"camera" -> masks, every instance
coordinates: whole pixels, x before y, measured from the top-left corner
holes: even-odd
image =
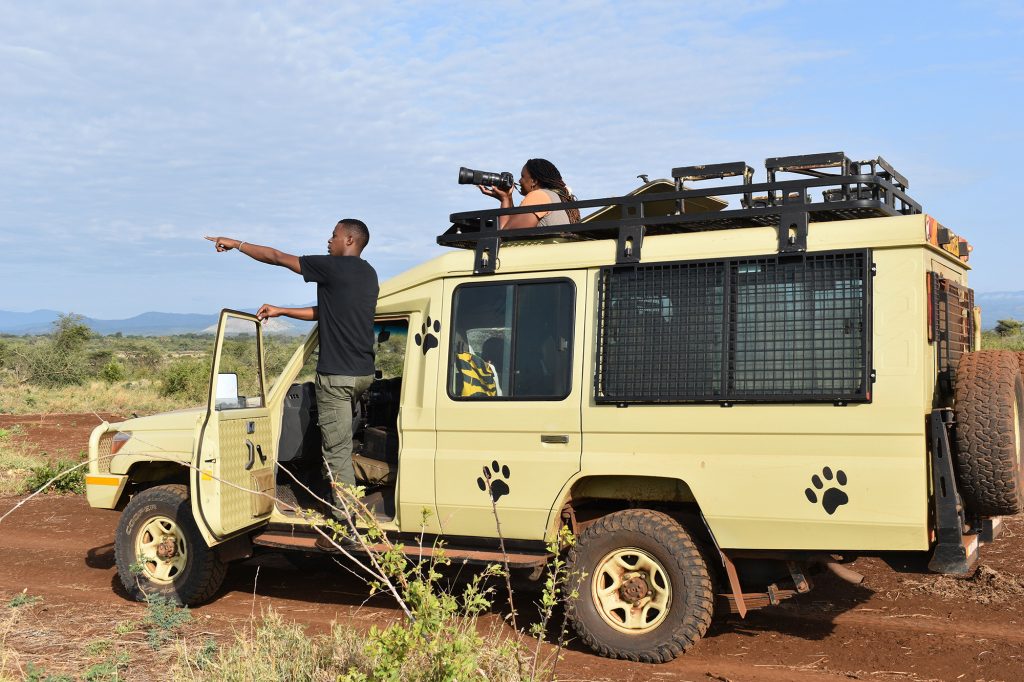
[[[506,190],[513,188],[514,180],[512,173],[508,172],[490,172],[470,169],[462,166],[459,171],[458,180],[458,184],[467,184],[492,186]]]

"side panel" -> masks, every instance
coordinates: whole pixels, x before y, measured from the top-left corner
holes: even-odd
[[[571,326],[573,340],[568,395],[561,399],[544,400],[522,399],[453,399],[448,393],[447,366],[455,340],[451,334],[442,341],[441,365],[437,377],[437,441],[436,474],[437,508],[443,532],[448,535],[498,537],[491,497],[486,491],[485,475],[490,477],[503,537],[526,540],[543,540],[550,513],[567,481],[579,471],[582,442],[580,415],[581,399],[593,389],[590,377],[584,374],[581,347],[589,328],[587,315],[583,314],[589,294],[585,272],[559,273],[560,281],[570,280],[575,298],[575,315]],[[451,307],[452,295],[459,285],[481,284],[481,279],[463,278],[445,281],[445,299]],[[497,285],[512,282],[536,282],[529,277],[488,277],[485,283]],[[447,313],[444,322],[451,325],[451,313]],[[511,379],[505,378],[505,396]]]
[[[874,250],[873,356],[877,376],[870,403],[840,407],[825,405],[633,405],[627,408],[595,404],[591,396],[583,412],[584,451],[581,475],[654,475],[680,479],[690,487],[721,547],[739,549],[921,550],[928,548],[928,464],[924,421],[932,402],[921,377],[931,363],[926,334],[925,262],[920,248]],[[595,346],[591,337],[587,350],[587,376],[594,372]]]

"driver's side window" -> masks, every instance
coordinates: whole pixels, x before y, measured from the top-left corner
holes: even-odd
[[[256,322],[251,320],[228,317],[220,357],[215,398],[215,409],[220,410],[240,409],[260,407],[264,407],[264,389],[260,372],[260,352]]]

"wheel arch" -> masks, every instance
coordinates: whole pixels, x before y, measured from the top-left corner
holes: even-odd
[[[717,551],[719,547],[712,531],[703,516],[700,505],[690,485],[684,480],[675,477],[631,475],[586,475],[576,479],[568,485],[555,509],[548,537],[555,538],[561,526],[568,525],[574,534],[578,535],[590,525],[607,514],[631,508],[645,508],[663,512],[674,518],[685,526],[702,541]]]
[[[177,462],[162,460],[139,460],[131,463],[125,472],[129,482],[122,491],[114,507],[117,511],[122,511],[132,497],[146,490],[157,486],[175,484],[188,485],[188,468]]]

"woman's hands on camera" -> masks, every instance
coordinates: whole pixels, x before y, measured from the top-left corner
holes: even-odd
[[[478,187],[483,194],[498,199],[502,207],[509,207],[513,205],[512,192],[513,194],[514,186],[506,190],[495,186],[478,185]]]

